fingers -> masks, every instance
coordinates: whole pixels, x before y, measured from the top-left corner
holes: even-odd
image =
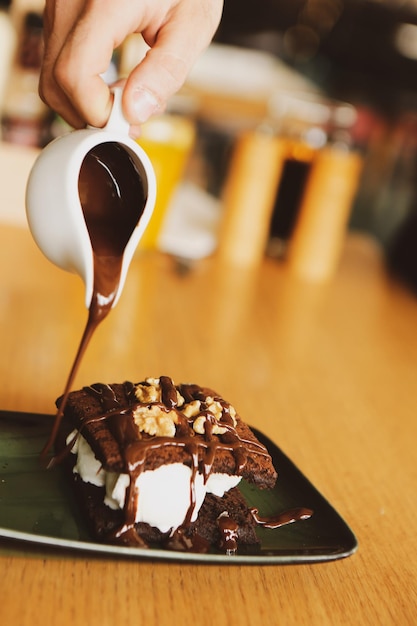
[[[101,77],[110,64],[114,49],[120,45],[128,35],[140,31],[151,48],[144,60],[135,68],[127,80],[123,96],[124,113],[132,127],[132,134],[137,134],[138,127],[153,114],[163,110],[169,97],[180,88],[197,56],[209,43],[220,20],[223,0],[166,0],[160,3],[147,0],[140,2],[105,0],[100,2],[80,0],[73,0],[69,3],[62,0],[47,0],[45,55],[40,84],[40,93],[44,100],[76,129],[88,124],[98,127],[105,125],[110,114],[112,99],[109,88]]]
[[[110,114],[112,99],[109,88],[101,77],[108,68],[112,58],[114,48],[124,39],[126,30],[125,19],[127,15],[126,3],[121,7],[113,0],[97,2],[82,0],[47,0],[45,14],[45,51],[39,87],[40,95],[49,106],[58,113],[73,127],[80,128],[88,124],[102,128]]]
[[[101,76],[107,69],[111,61],[112,49],[103,50],[100,58],[98,48],[91,51],[86,39],[83,43],[79,39],[80,35],[78,30],[68,41],[57,61],[54,70],[54,76],[62,91],[66,102],[71,106],[77,116],[86,123],[96,127],[103,127],[110,114],[112,100],[109,88]],[[81,65],[84,58],[89,58],[89,66]]]
[[[69,31],[61,48],[57,52],[58,44],[54,44],[54,38],[58,39],[62,35],[52,32],[50,44],[46,49],[44,66],[41,78],[42,90],[50,106],[60,114],[71,124],[76,127],[83,126],[87,123],[93,126],[102,127],[107,121],[111,108],[111,97],[109,89],[101,76],[108,68],[113,54],[113,39],[101,36],[104,31],[100,29],[100,20],[95,21],[95,14],[85,16],[82,11],[73,26]]]
[[[135,125],[139,125],[145,122],[151,115],[162,112],[169,97],[179,89],[185,80],[188,70],[188,66],[182,59],[155,47],[149,51],[145,58],[132,72],[127,80],[123,98],[124,111],[128,120]]]
[[[55,79],[55,62],[74,24],[78,19],[83,7],[83,0],[73,0],[67,4],[58,0],[46,0],[44,14],[44,33],[45,49],[39,85],[39,94],[46,104],[61,115],[68,123],[76,128],[84,126],[85,122]]]
[[[155,38],[149,37],[148,42],[152,45],[145,58],[131,73],[127,80],[124,95],[124,107],[126,115],[132,124],[139,125],[145,122],[150,116],[163,110],[169,97],[175,93],[183,84],[197,57],[210,42],[220,20],[222,7],[222,0],[199,0],[183,1],[176,10],[158,31]],[[144,29],[143,34],[146,41],[148,34],[148,30]]]

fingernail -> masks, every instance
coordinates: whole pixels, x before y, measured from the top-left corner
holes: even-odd
[[[143,123],[148,120],[149,117],[156,112],[157,112],[160,106],[155,96],[150,92],[142,88],[137,88],[133,93],[133,107],[137,123]]]

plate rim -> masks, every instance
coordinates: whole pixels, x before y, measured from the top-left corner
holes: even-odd
[[[347,558],[355,553],[358,548],[357,542],[350,549],[325,553],[311,554],[306,553],[294,556],[294,552],[287,554],[243,554],[229,555],[213,553],[204,554],[154,548],[146,549],[76,540],[41,535],[0,527],[0,539],[10,539],[29,544],[46,546],[54,550],[59,549],[70,550],[77,554],[88,553],[103,556],[115,556],[133,559],[142,558],[147,560],[168,561],[197,562],[201,564],[207,563],[236,564],[278,565],[291,564],[310,564],[324,562],[330,562]]]

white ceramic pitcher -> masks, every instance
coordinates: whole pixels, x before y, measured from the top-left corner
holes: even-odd
[[[148,157],[141,147],[128,135],[129,124],[123,116],[121,102],[122,90],[115,87],[112,111],[107,124],[103,129],[89,127],[85,129],[73,131],[54,140],[44,148],[35,162],[29,176],[26,192],[26,210],[29,227],[33,237],[40,249],[51,262],[65,270],[78,274],[85,283],[85,302],[88,309],[90,305],[93,293],[94,271],[92,246],[84,217],[78,190],[78,183],[81,167],[85,157],[92,149],[102,143],[115,142],[123,147],[127,151],[140,175],[146,201],[143,212],[124,250],[119,286],[113,305],[117,303],[124,285],[129,265],[136,248],[153,212],[156,194],[156,182],[153,167]]]

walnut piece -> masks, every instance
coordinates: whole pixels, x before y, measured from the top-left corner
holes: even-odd
[[[219,401],[214,400],[211,396],[207,396],[206,401],[207,410],[211,413],[213,414],[216,419],[217,420],[221,420],[223,408]]]
[[[221,419],[223,415],[223,407],[221,403],[208,395],[205,402],[207,412],[213,415],[214,419],[214,424],[212,420],[212,427],[211,432],[216,435],[221,435],[227,433],[227,427],[221,425]],[[197,416],[193,423],[193,430],[198,434],[205,434],[205,422],[210,418],[204,413]],[[236,412],[234,408],[230,405],[228,405],[228,412],[232,420],[233,426],[236,426],[237,422],[235,418]]]
[[[166,412],[162,405],[162,392],[159,378],[147,378],[144,383],[137,384],[135,388],[135,396],[141,404],[134,412],[134,418],[139,430],[153,436],[161,436],[174,437],[176,432],[175,426],[178,422],[178,414],[173,410]],[[182,413],[192,424],[193,430],[198,434],[205,435],[206,421],[210,420],[211,432],[216,435],[221,435],[226,433],[229,427],[221,421],[225,414],[230,417],[233,426],[236,426],[236,410],[230,405],[222,402],[209,395],[203,401],[195,399],[187,403],[177,389],[177,408],[181,407]]]
[[[175,411],[166,412],[157,405],[151,405],[147,406],[138,406],[133,413],[135,423],[138,427],[140,432],[144,432],[152,436],[165,437],[175,437],[176,430],[175,426],[178,422],[178,417]]]
[[[158,378],[149,378],[145,380],[147,384],[137,384],[135,388],[135,393],[136,397],[141,403],[161,402],[161,390]]]
[[[135,386],[135,395],[139,402],[143,403],[162,402],[162,395],[160,383],[160,378],[152,378],[150,377],[145,380],[145,383],[140,383]],[[177,406],[181,407],[184,403],[184,399],[181,395],[177,389]]]
[[[190,418],[197,417],[200,411],[201,403],[199,400],[194,400],[185,405],[182,411],[184,415],[188,418]]]
[[[204,415],[200,415],[194,420],[193,425],[193,430],[198,434],[205,435],[205,424],[208,418]],[[217,420],[212,426],[211,433],[218,435],[224,434],[228,430],[224,427],[220,426]]]

